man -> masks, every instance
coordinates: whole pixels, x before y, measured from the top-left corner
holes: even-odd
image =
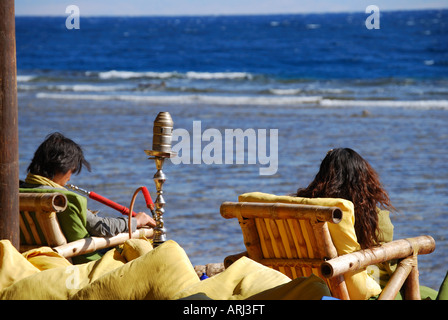
[[[90,171],[90,166],[89,162],[85,160],[83,152],[80,146],[70,139],[57,132],[49,135],[36,151],[32,160],[27,170],[28,174],[24,182],[22,180],[19,187],[24,188],[53,189],[63,189],[73,174],[79,174],[84,166]],[[86,228],[90,235],[101,237],[113,236],[119,233],[128,232],[128,217],[99,217],[87,209],[86,212]],[[155,226],[155,221],[144,212],[139,212],[131,221],[132,232],[143,226]]]

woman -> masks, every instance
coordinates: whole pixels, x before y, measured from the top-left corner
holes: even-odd
[[[372,247],[380,243],[379,234],[380,236],[379,224],[378,207],[389,210],[394,209],[390,202],[389,196],[380,183],[378,175],[368,162],[352,149],[346,148],[339,148],[330,150],[320,165],[320,169],[315,178],[307,188],[298,189],[295,196],[310,198],[341,198],[353,202],[355,210],[355,230],[357,237],[359,243],[363,249]]]
[[[79,174],[84,166],[90,171],[90,166],[89,161],[85,160],[82,148],[72,140],[57,132],[49,135],[36,151],[32,160],[27,170],[28,174],[26,178],[25,182],[21,182],[20,188],[59,189],[63,189],[73,174]],[[90,235],[102,237],[113,236],[119,233],[128,232],[128,221],[127,217],[108,218],[109,217],[100,217],[87,210],[86,213],[87,223],[86,228]],[[132,231],[146,225],[155,226],[155,221],[144,212],[139,212],[132,220]]]
[[[372,247],[383,242],[393,241],[393,227],[387,213],[378,209],[396,210],[391,204],[388,194],[380,183],[378,175],[368,162],[352,149],[346,148],[331,149],[320,165],[320,169],[315,178],[307,188],[299,188],[294,196],[313,198],[321,197],[349,199],[354,205],[355,217],[355,230],[359,244],[363,249]],[[420,286],[420,292],[422,299],[431,299],[446,300],[448,296],[448,272],[438,292],[425,286]],[[377,266],[390,276],[396,267],[392,264],[384,263]],[[388,276],[382,279],[383,285],[387,280]]]

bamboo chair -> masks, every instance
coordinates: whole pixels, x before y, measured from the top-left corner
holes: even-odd
[[[57,219],[57,214],[65,210],[67,206],[67,200],[66,196],[60,193],[19,193],[20,223],[20,235],[21,239],[20,248],[20,252],[24,252],[36,248],[44,246],[48,246],[65,258],[69,258],[122,244],[129,239],[129,233],[121,233],[115,236],[109,237],[91,237],[73,241],[68,243],[61,229]],[[153,229],[149,228],[141,228],[132,233],[132,238],[140,238],[145,237],[149,239],[153,237]]]
[[[384,300],[394,299],[401,288],[405,289],[404,299],[420,299],[417,259],[417,254],[428,254],[434,251],[435,247],[434,239],[429,236],[424,236],[390,242],[372,249],[362,250],[338,257],[336,249],[332,242],[327,223],[340,223],[343,214],[340,208],[309,205],[277,203],[231,202],[225,202],[220,206],[221,215],[226,219],[237,218],[241,227],[247,252],[227,257],[223,263],[227,266],[243,254],[262,264],[273,268],[287,275],[292,279],[303,276],[307,277],[314,274],[325,280],[334,297],[345,300],[350,299],[344,278],[344,274],[351,271],[359,270],[371,265],[396,259],[401,260],[397,268],[379,297]]]

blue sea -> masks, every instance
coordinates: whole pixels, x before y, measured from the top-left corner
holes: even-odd
[[[272,175],[260,175],[261,162],[251,163],[193,164],[165,162],[163,170],[168,178],[163,187],[166,204],[164,218],[168,238],[177,241],[186,251],[194,265],[221,262],[225,256],[245,250],[237,220],[222,219],[218,210],[222,201],[236,201],[239,194],[254,191],[287,194],[307,185],[313,179],[326,152],[334,147],[351,147],[367,159],[378,172],[397,210],[392,216],[396,239],[428,234],[436,240],[436,252],[419,259],[420,276],[422,284],[438,289],[448,265],[448,148],[448,10],[380,12],[380,29],[366,29],[366,13],[237,16],[139,17],[80,17],[80,29],[66,29],[65,17],[16,17],[16,35],[18,80],[20,175],[23,179],[34,151],[49,133],[59,131],[81,144],[93,169],[72,177],[71,183],[98,193],[122,204],[129,205],[134,190],[144,184],[156,198],[154,182],[155,163],[143,152],[152,148],[153,121],[160,111],[170,111],[175,127],[193,135],[193,122],[200,122],[202,130],[215,129],[224,135],[225,129],[277,129],[278,169]],[[104,215],[119,215],[89,199],[89,206]],[[146,209],[140,196],[136,204],[138,210]],[[203,136],[202,149],[208,144]]]

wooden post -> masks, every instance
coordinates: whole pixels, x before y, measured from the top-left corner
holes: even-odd
[[[0,3],[0,239],[6,239],[11,241],[12,245],[18,249],[20,245],[19,224],[19,172],[18,149],[18,115],[17,92],[16,52],[15,35],[15,17],[14,0],[2,0]]]

